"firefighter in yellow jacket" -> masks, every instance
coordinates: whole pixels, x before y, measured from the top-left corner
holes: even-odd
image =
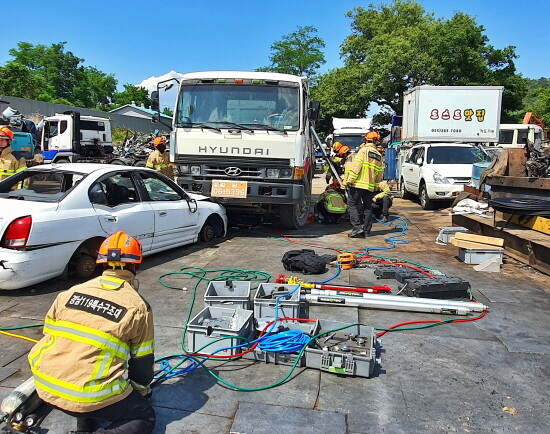
[[[156,149],[150,155],[147,161],[146,167],[151,168],[172,179],[173,179],[174,173],[173,167],[170,163],[169,159],[169,155],[166,151],[166,140],[162,137],[156,137],[153,141],[153,145]]]
[[[367,237],[370,233],[372,225],[372,200],[382,178],[384,168],[381,154],[377,150],[375,146],[375,132],[370,132],[365,135],[365,141],[354,156],[346,162],[345,171],[342,183],[348,190],[348,206],[352,230],[347,237]]]
[[[109,265],[101,276],[59,294],[46,315],[44,326],[44,336],[33,348],[28,356],[38,395],[45,402],[77,418],[77,433],[121,433],[148,434],[152,432],[155,422],[155,413],[146,395],[149,385],[153,379],[154,355],[154,333],[152,312],[146,301],[134,289],[136,268],[142,259],[141,246],[137,240],[120,231],[105,240],[100,247],[97,262]],[[106,428],[97,430],[95,424],[100,421],[112,423]]]
[[[7,126],[0,126],[0,180],[6,179],[8,177],[27,168],[26,163],[24,158],[16,159],[12,153],[12,148],[10,147],[10,143],[14,138],[14,134]]]

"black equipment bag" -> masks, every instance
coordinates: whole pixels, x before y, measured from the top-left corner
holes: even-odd
[[[294,250],[288,251],[283,255],[282,262],[286,271],[298,271],[304,274],[322,274],[326,272],[326,262],[324,258],[316,254],[313,250],[307,249],[303,249],[299,250]]]

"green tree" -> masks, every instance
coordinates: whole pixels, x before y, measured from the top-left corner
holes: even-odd
[[[134,104],[139,106],[142,105],[148,108],[151,104],[151,100],[148,93],[147,89],[129,84],[124,84],[124,90],[121,92],[114,93],[112,97],[112,103],[111,109],[127,104]]]
[[[436,85],[503,85],[505,89],[503,96],[503,121],[511,120],[513,111],[519,107],[526,91],[525,80],[516,73],[514,62],[516,56],[514,47],[509,46],[499,50],[490,45],[483,28],[473,17],[458,11],[448,20],[439,19],[426,12],[420,4],[412,0],[394,0],[391,4],[371,5],[366,9],[358,7],[347,13],[352,20],[352,32],[341,44],[341,54],[344,59],[344,67],[330,73],[339,74],[355,79],[352,86],[346,81],[344,86],[331,91],[320,89],[315,92],[323,97],[332,94],[349,103],[355,115],[362,116],[367,109],[369,102],[373,102],[398,114],[402,113],[402,94],[413,87],[425,84]],[[333,85],[333,81],[320,78],[319,87]],[[329,102],[321,99],[323,107],[331,106]],[[333,114],[324,110],[323,117]]]
[[[34,45],[27,42],[19,42],[17,47],[9,50],[12,59],[0,68],[0,89],[3,93],[16,96],[91,108],[101,108],[108,104],[111,96],[116,89],[116,80],[112,74],[106,74],[94,67],[87,67],[81,64],[85,60],[64,49],[66,42],[60,42],[49,46],[41,45]]]
[[[542,85],[537,87],[534,87],[529,90],[525,100],[526,103],[524,108],[524,112],[532,112],[537,117],[542,120],[544,124],[548,127],[550,126],[550,79],[539,79]],[[547,82],[544,84],[543,80]],[[522,116],[525,113],[521,113]]]
[[[168,107],[164,107],[161,113],[171,117],[173,116],[173,111]]]
[[[299,26],[296,31],[282,37],[282,40],[274,42],[271,46],[270,66],[256,69],[259,71],[268,71],[291,74],[300,76],[305,75],[309,77],[314,77],[318,69],[326,62],[322,50],[325,46],[324,40],[317,36],[317,29],[311,26],[307,26],[303,27]]]

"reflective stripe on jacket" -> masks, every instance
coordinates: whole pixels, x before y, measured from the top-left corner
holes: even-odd
[[[383,188],[382,191],[374,196],[373,201],[377,201],[381,200],[385,197],[387,196],[390,200],[391,201],[393,200],[393,196],[391,194],[391,189],[388,187],[390,186],[387,186]]]
[[[25,160],[22,158],[18,160],[13,156],[11,147],[7,146],[0,154],[0,180],[6,179],[6,178],[27,168]]]
[[[346,168],[347,172],[345,174],[347,184],[353,187],[364,189],[371,191],[376,191],[383,176],[383,171],[384,167],[381,154],[376,149],[373,145],[369,143],[360,148]]]
[[[128,369],[130,358],[135,366],[140,361],[151,359],[146,365],[152,379],[154,352],[154,335],[152,314],[147,304],[129,283],[134,277],[131,272],[123,270],[108,270],[97,278],[59,294],[47,314],[44,326],[44,337],[33,347],[28,357],[38,394],[44,401],[67,411],[87,412],[102,408],[124,399],[131,391]]]
[[[336,192],[332,192],[327,194],[324,199],[325,208],[329,213],[340,214],[344,214],[347,210],[347,205],[342,195]]]
[[[166,176],[172,179],[174,175],[173,167],[170,163],[169,159],[169,155],[166,151],[162,154],[158,149],[151,153],[146,163],[146,167],[156,170]]]

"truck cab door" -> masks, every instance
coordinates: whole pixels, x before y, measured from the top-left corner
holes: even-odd
[[[122,231],[141,241],[143,252],[151,250],[154,233],[154,212],[149,203],[141,200],[138,190],[130,172],[118,172],[101,178],[89,189],[89,197],[95,212],[99,219],[100,224],[106,235],[110,235],[118,231]]]

